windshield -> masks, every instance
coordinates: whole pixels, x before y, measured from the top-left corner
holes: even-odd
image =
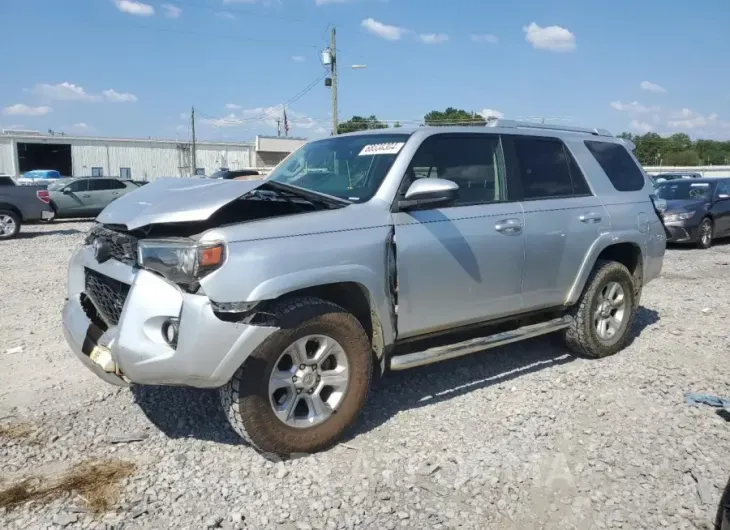
[[[330,195],[355,202],[366,202],[376,193],[384,178],[409,136],[402,134],[369,134],[334,137],[308,143],[288,157],[277,169],[273,171],[267,180],[288,184],[316,192]]]
[[[713,188],[710,183],[704,182],[691,182],[683,180],[677,180],[669,182],[663,183],[657,187],[655,193],[659,198],[667,200],[691,200],[710,199]]]

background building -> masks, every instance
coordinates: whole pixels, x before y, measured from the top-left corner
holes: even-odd
[[[172,140],[85,137],[56,134],[42,134],[38,132],[4,130],[0,135],[0,172],[18,176],[33,169],[55,169],[65,176],[116,176],[138,180],[151,180],[158,177],[183,177],[195,174],[209,175],[220,169],[250,169],[269,170],[290,153],[305,143],[306,139],[301,138],[257,136],[255,142],[197,142],[195,151],[196,171],[191,167],[192,143]]]

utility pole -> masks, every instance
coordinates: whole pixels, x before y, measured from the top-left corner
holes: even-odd
[[[331,42],[330,46],[331,60],[331,74],[332,84],[331,88],[332,94],[332,104],[333,126],[333,135],[337,135],[338,127],[338,106],[337,83],[337,72],[336,49],[336,31],[335,27],[332,27],[331,32]]]
[[[191,158],[191,177],[195,177],[197,168],[196,155],[196,145],[195,122],[195,114],[194,107],[192,107],[191,114],[191,129],[192,135]]]

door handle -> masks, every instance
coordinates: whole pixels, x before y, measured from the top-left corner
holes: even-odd
[[[509,219],[505,219],[500,221],[495,224],[495,230],[501,233],[508,234],[516,234],[521,232],[522,228],[522,222],[518,219],[513,218]]]
[[[599,214],[592,212],[585,214],[579,216],[579,220],[582,222],[587,223],[597,223],[601,222],[602,218]]]
[[[91,195],[87,194],[82,195],[83,198],[91,198]]]

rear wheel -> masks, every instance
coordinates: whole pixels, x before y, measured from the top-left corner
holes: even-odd
[[[7,210],[0,210],[0,240],[12,239],[17,236],[21,226],[21,221],[18,215],[11,211]]]
[[[713,224],[712,220],[708,218],[704,218],[701,222],[698,229],[698,234],[697,247],[700,249],[707,249],[712,246],[713,236]]]
[[[630,331],[636,309],[636,300],[633,279],[627,268],[620,263],[612,261],[598,261],[587,282],[583,294],[572,310],[573,324],[564,331],[565,342],[572,351],[579,355],[592,358],[602,358],[616,353],[625,347],[630,339]]]
[[[275,310],[277,322],[281,329],[270,336],[255,350],[238,370],[230,382],[220,389],[223,408],[234,430],[259,451],[285,456],[295,453],[313,453],[333,445],[356,419],[367,397],[372,373],[371,347],[364,329],[354,317],[339,306],[317,298],[301,298],[286,303]]]

